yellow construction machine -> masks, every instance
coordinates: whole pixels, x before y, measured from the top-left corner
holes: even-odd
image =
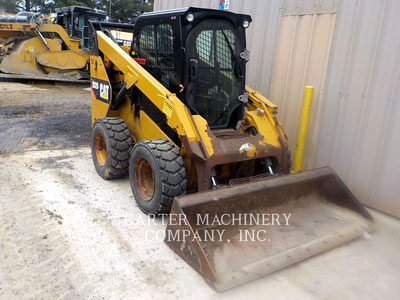
[[[89,59],[92,46],[91,35],[88,21],[99,21],[105,26],[116,24],[106,22],[106,12],[78,6],[71,6],[58,9],[54,19],[27,12],[22,12],[16,15],[0,15],[0,65],[1,77],[66,81],[89,80]],[[107,29],[108,36],[112,37],[111,32]],[[132,29],[134,25],[124,26]]]
[[[101,26],[92,21],[95,42],[90,64],[92,99],[92,157],[97,173],[105,179],[119,178],[129,174],[132,191],[139,208],[146,214],[155,215],[170,213],[165,240],[168,246],[204,277],[212,286],[221,291],[259,277],[356,238],[371,228],[373,219],[338,177],[329,167],[291,174],[287,138],[278,119],[278,108],[261,94],[245,85],[246,63],[249,59],[245,33],[252,20],[248,15],[192,7],[181,9],[147,13],[140,16],[135,25],[131,53],[126,53],[102,31]]]

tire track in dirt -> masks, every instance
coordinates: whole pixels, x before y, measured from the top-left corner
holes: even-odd
[[[79,263],[71,253],[66,239],[59,223],[61,219],[55,213],[48,210],[41,199],[41,191],[37,190],[22,178],[20,174],[5,164],[2,164],[3,168],[0,178],[1,182],[9,182],[2,186],[2,192],[0,196],[0,234],[1,238],[0,245],[0,294],[6,299],[33,299],[37,298],[52,299],[60,299],[83,298],[91,294],[93,287],[87,284],[87,277],[82,271]],[[20,186],[14,182],[23,182],[25,196],[21,197]],[[18,176],[18,179],[6,180],[11,176]]]

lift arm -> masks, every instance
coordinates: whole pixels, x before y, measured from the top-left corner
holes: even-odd
[[[106,57],[124,74],[125,88],[130,89],[134,84],[149,99],[159,110],[165,114],[168,125],[176,131],[179,136],[186,136],[189,142],[194,142],[200,139],[192,122],[190,113],[184,104],[174,94],[169,91],[160,83],[138,63],[101,31],[96,31],[98,49]],[[91,60],[92,64],[96,60]]]

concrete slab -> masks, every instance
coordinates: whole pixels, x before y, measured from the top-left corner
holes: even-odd
[[[400,221],[371,210],[376,222],[376,230],[371,235],[327,252],[255,281],[223,293],[217,293],[208,286],[201,277],[167,247],[164,243],[153,238],[146,239],[146,231],[166,229],[159,220],[148,225],[141,224],[143,213],[139,210],[131,194],[129,180],[104,181],[96,174],[91,161],[90,148],[85,147],[77,149],[34,151],[17,154],[0,154],[0,298],[7,299],[41,298],[48,299],[60,298],[69,299],[85,298],[94,299],[104,298],[109,299],[180,299],[330,299],[394,299],[398,297],[400,273]]]
[[[65,86],[33,85],[17,83],[0,83],[0,299],[137,299],[191,299],[397,299],[400,291],[400,221],[379,213],[371,211],[376,220],[376,231],[371,235],[302,262],[258,280],[223,293],[217,293],[208,286],[203,279],[163,243],[147,233],[162,232],[166,229],[160,220],[143,226],[144,215],[138,208],[132,196],[128,179],[105,181],[96,174],[92,162],[89,146],[90,126],[90,94],[88,88]]]

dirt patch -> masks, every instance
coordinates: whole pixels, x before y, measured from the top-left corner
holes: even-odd
[[[7,106],[1,106],[0,116],[7,118],[23,117],[29,115],[39,115],[43,113],[42,109],[44,109],[40,106],[36,105],[19,105],[17,106],[11,105]]]
[[[40,159],[39,162],[42,169],[42,170],[51,169],[59,169],[64,168],[71,169],[73,168],[72,164],[66,160],[72,157],[70,156],[64,156],[62,157],[51,157]]]
[[[47,209],[46,210],[47,214],[51,217],[50,218],[57,220],[61,220],[64,218],[60,215],[56,214],[56,213],[51,211]]]
[[[32,150],[58,149],[71,148],[89,145],[91,124],[90,107],[90,92],[86,87],[78,86],[31,85],[32,84],[10,83],[0,82],[0,88],[2,92],[0,95],[0,153],[15,152],[20,152]]]

